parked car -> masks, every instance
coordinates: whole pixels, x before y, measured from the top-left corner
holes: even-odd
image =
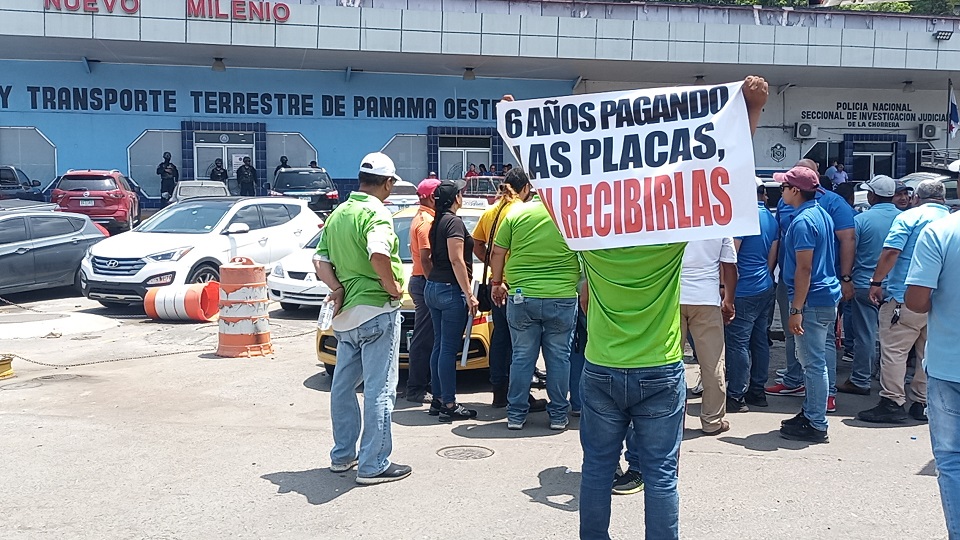
[[[489,350],[492,331],[492,316],[488,313],[478,313],[474,320],[471,332],[466,366],[461,365],[459,352],[457,370],[468,370],[489,368]],[[412,272],[412,261],[409,240],[411,222],[418,208],[407,208],[394,215],[394,229],[400,240],[399,255],[403,263],[406,287]],[[408,348],[412,335],[415,319],[415,309],[411,298],[405,289],[401,307],[401,332],[399,348],[400,354],[399,367],[404,369],[408,367]],[[318,329],[316,336],[317,357],[329,375],[335,371],[337,339],[332,329],[324,331]],[[457,214],[462,217],[468,230],[473,231],[485,208],[462,208]],[[479,279],[484,266],[474,257],[473,264],[475,278]]]
[[[227,185],[223,182],[206,180],[195,180],[193,181],[181,181],[177,183],[171,196],[170,202],[171,204],[185,200],[198,197],[225,196],[230,195]]]
[[[410,182],[400,180],[395,182],[390,195],[383,203],[393,214],[406,208],[419,206],[419,197],[417,194],[417,186]]]
[[[103,225],[115,232],[130,231],[140,218],[140,204],[138,196],[121,173],[117,170],[89,170],[69,170],[52,186],[51,201],[58,204],[60,210],[85,214],[95,222]]]
[[[0,214],[0,295],[39,289],[73,285],[80,292],[82,287],[80,267],[82,259],[90,246],[104,239],[104,236],[87,216],[70,213],[57,213],[47,210],[25,210]]]
[[[0,199],[18,199],[38,201],[44,201],[44,197],[42,191],[38,188],[42,185],[39,181],[30,179],[22,170],[13,166],[3,165],[0,168]]]
[[[324,169],[304,168],[287,168],[278,172],[272,185],[268,184],[267,189],[271,196],[287,196],[296,198],[307,202],[310,209],[325,217],[339,204],[339,194],[335,185],[328,173]]]
[[[958,196],[958,180],[948,175],[938,173],[924,172],[916,172],[904,176],[901,180],[909,187],[915,190],[919,183],[925,180],[939,180],[944,184],[946,191],[946,205],[951,208],[952,213],[960,210],[960,196]]]
[[[236,256],[247,257],[270,268],[285,256],[303,247],[322,222],[316,214],[310,211],[305,201],[291,199],[226,197],[207,197],[180,202],[163,209],[130,232],[109,238],[90,248],[82,264],[85,296],[109,307],[141,302],[150,287],[219,281],[220,266]]]
[[[283,310],[294,311],[304,305],[315,306],[320,306],[329,292],[329,288],[316,276],[313,261],[313,256],[316,251],[320,236],[319,232],[301,249],[297,250],[280,260],[273,268],[267,279],[268,291],[270,299],[279,302]]]

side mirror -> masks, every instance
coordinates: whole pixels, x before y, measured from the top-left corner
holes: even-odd
[[[270,183],[266,183],[265,186],[265,190],[269,192],[272,188],[272,187]]]
[[[226,235],[241,234],[247,233],[251,230],[248,224],[242,223],[233,223],[228,226],[228,228],[222,233]]]
[[[34,187],[39,187],[41,186],[41,182],[37,180],[33,180],[31,183],[31,186]]]

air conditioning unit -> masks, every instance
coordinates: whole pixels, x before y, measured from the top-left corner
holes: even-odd
[[[919,124],[919,138],[927,140],[939,138],[939,129],[937,125],[933,124]]]
[[[794,139],[812,139],[817,137],[818,128],[812,124],[803,122],[799,122],[795,124],[795,130]]]

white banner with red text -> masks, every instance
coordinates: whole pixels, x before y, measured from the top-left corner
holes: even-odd
[[[753,148],[746,106],[741,89],[743,82],[713,86],[681,87],[601,93],[499,103],[497,109],[498,130],[506,145],[527,173],[571,249],[581,251],[759,234]]]

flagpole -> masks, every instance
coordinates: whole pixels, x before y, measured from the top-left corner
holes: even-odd
[[[950,130],[951,126],[951,103],[953,89],[952,84],[952,78],[948,78],[948,84],[947,103],[946,112],[948,122],[948,126],[947,132],[945,138],[945,146],[944,150],[949,151]]]

